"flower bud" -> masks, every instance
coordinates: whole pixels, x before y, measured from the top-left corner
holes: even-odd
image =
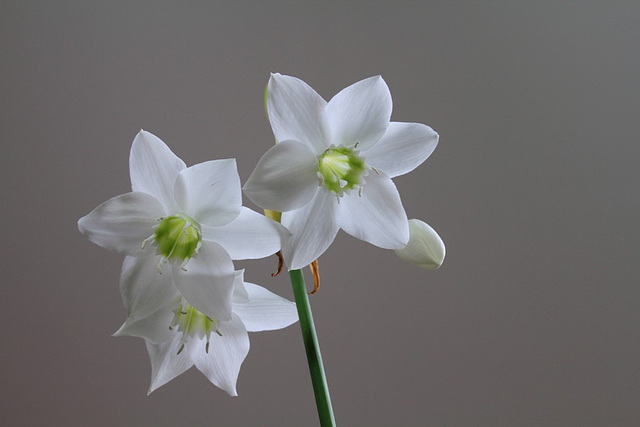
[[[419,267],[429,270],[436,269],[442,265],[445,255],[445,247],[443,241],[433,228],[421,221],[416,219],[410,219],[409,226],[410,238],[408,244],[402,249],[394,251],[400,258]]]

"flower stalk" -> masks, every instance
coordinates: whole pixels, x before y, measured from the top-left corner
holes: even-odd
[[[302,333],[313,388],[321,427],[336,426],[327,382],[318,341],[303,275],[301,270],[290,270],[290,275]]]

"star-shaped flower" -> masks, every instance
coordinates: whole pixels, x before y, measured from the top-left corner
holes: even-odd
[[[256,204],[266,209],[283,212],[282,222],[292,233],[291,239],[284,245],[282,252],[290,269],[299,269],[317,259],[332,243],[340,228],[355,237],[383,248],[396,250],[405,247],[410,239],[408,221],[397,190],[391,178],[410,172],[424,161],[434,150],[438,141],[438,134],[424,124],[391,122],[392,100],[387,86],[381,76],[368,78],[345,88],[327,102],[303,81],[293,77],[273,74],[269,80],[267,105],[268,115],[277,143],[261,159],[244,187],[245,194]]]
[[[295,304],[272,293],[260,286],[243,282],[243,271],[236,271],[235,276],[231,320],[223,321],[210,318],[197,310],[176,292],[171,301],[165,306],[145,318],[129,318],[121,328],[116,332],[116,336],[132,336],[144,338],[152,365],[152,378],[149,393],[170,381],[195,365],[212,383],[233,396],[237,395],[236,390],[236,382],[241,365],[249,351],[249,340],[247,332],[254,332],[280,329],[290,325],[298,320]]]
[[[121,290],[129,316],[142,318],[154,312],[173,298],[177,289],[187,302],[205,315],[222,321],[231,319],[231,298],[234,286],[234,270],[232,259],[262,258],[277,252],[289,233],[279,224],[255,212],[241,206],[241,193],[240,182],[234,159],[214,160],[188,167],[159,138],[148,132],[140,131],[133,141],[130,157],[130,174],[133,191],[108,200],[78,221],[79,230],[99,246],[127,255],[123,264],[121,279]]]

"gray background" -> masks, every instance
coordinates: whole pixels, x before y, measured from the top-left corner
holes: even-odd
[[[189,164],[236,156],[243,182],[273,141],[261,99],[270,71],[300,76],[327,99],[346,85],[379,73],[390,87],[394,102],[393,120],[428,123],[442,135],[437,151],[417,170],[396,180],[409,216],[423,219],[441,233],[448,250],[444,267],[434,272],[420,270],[381,250],[341,234],[320,261],[323,285],[312,301],[338,422],[344,426],[627,426],[640,424],[638,241],[640,78],[640,3],[636,2],[248,2],[61,2],[3,1],[0,10],[0,108],[2,215],[2,271],[0,421],[5,425],[128,426],[222,425],[311,426],[318,422],[298,328],[251,335],[252,348],[239,376],[237,399],[226,396],[194,369],[146,397],[151,370],[142,339],[109,337],[125,319],[117,284],[122,257],[89,243],[76,229],[77,219],[108,198],[129,191],[128,155],[131,142],[140,127],[155,133]],[[275,259],[245,263],[248,279],[291,298],[287,276],[270,279]]]

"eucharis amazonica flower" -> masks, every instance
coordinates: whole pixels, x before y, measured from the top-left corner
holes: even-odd
[[[439,135],[428,126],[416,123],[390,122],[392,103],[390,92],[382,77],[376,76],[358,82],[344,89],[327,102],[303,81],[294,77],[272,74],[268,84],[267,111],[273,132],[278,143],[262,157],[244,187],[245,194],[256,204],[269,210],[282,212],[281,222],[292,232],[292,236],[281,250],[290,269],[302,268],[318,258],[332,243],[339,229],[353,236],[382,248],[398,250],[406,247],[410,236],[408,220],[397,190],[391,178],[410,172],[424,161],[435,150]]]
[[[148,132],[140,131],[133,141],[130,156],[130,174],[132,191],[108,200],[78,221],[79,230],[99,246],[127,255],[123,263],[120,286],[129,318],[143,318],[155,312],[174,298],[177,291],[186,302],[209,318],[218,321],[232,320],[231,302],[234,286],[234,270],[232,259],[248,259],[265,257],[277,252],[289,233],[279,224],[241,205],[241,186],[234,159],[214,160],[188,167],[159,138]]]
[[[170,381],[195,365],[212,383],[232,396],[236,396],[236,382],[241,365],[249,350],[249,340],[247,332],[254,332],[280,329],[290,325],[298,320],[295,304],[255,284],[243,282],[243,271],[236,271],[235,276],[232,303],[232,314],[230,320],[222,321],[212,319],[201,313],[176,292],[166,306],[143,318],[129,318],[115,335],[120,336],[132,336],[144,338],[152,365],[152,377],[149,393]]]

